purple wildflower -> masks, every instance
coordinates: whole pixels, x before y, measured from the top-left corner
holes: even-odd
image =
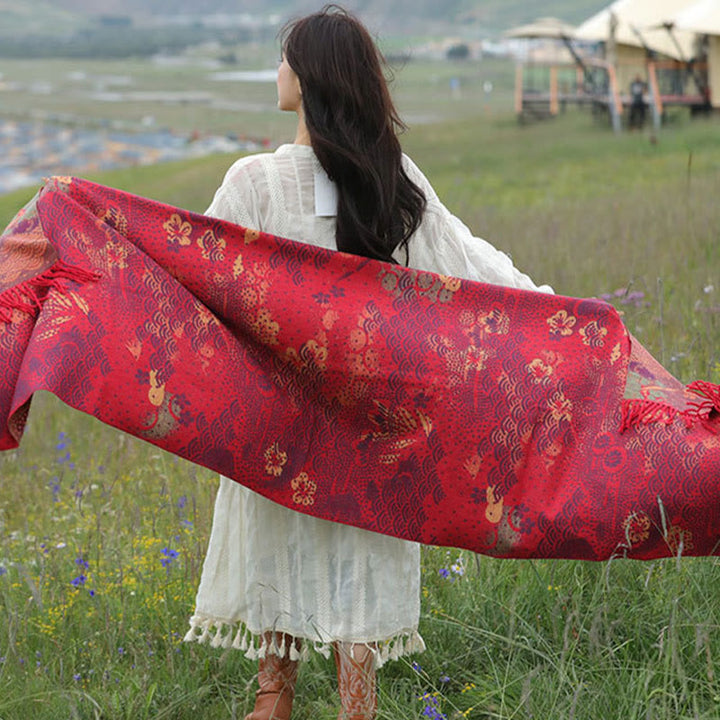
[[[178,557],[178,553],[175,549],[167,548],[163,548],[161,552],[163,556],[160,561],[163,567],[169,568],[174,559]]]
[[[429,720],[448,720],[445,714],[440,712],[437,707],[438,703],[438,699],[433,695],[426,695],[422,697],[426,704],[421,714],[424,717],[429,718]]]

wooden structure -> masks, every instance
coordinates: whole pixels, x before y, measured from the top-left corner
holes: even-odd
[[[660,126],[667,108],[676,106],[689,108],[692,113],[708,110],[709,104],[709,88],[707,84],[708,63],[685,63],[675,60],[657,60],[645,59],[644,65],[613,65],[600,58],[588,58],[580,64],[556,64],[538,65],[518,64],[516,68],[515,91],[515,111],[520,122],[555,117],[569,105],[589,106],[595,115],[607,115],[614,130],[620,131],[632,100],[627,86],[622,87],[618,78],[641,75],[647,85],[646,104],[655,128]]]
[[[646,104],[655,127],[660,126],[667,108],[674,106],[688,107],[693,112],[709,109],[712,98],[720,102],[720,16],[717,36],[701,36],[689,26],[707,23],[707,17],[697,14],[701,20],[679,17],[676,23],[671,15],[653,14],[684,10],[695,4],[714,7],[720,4],[717,0],[616,0],[612,4],[577,28],[563,27],[562,31],[539,33],[537,26],[523,26],[507,33],[508,37],[555,38],[569,50],[573,62],[531,62],[519,64],[516,73],[515,110],[520,121],[555,116],[570,104],[590,106],[595,114],[607,115],[615,131],[620,131],[624,125],[623,118],[631,104],[630,85],[638,76],[646,85]],[[603,50],[601,55],[581,54],[576,47],[578,40],[595,43]],[[701,37],[709,49],[700,61],[697,56],[703,51]],[[717,71],[709,72],[716,61]]]
[[[696,0],[689,5],[669,18],[665,24],[668,32],[691,32],[695,34],[706,62],[705,70],[707,99],[711,107],[716,110],[720,109],[720,2],[716,0]]]

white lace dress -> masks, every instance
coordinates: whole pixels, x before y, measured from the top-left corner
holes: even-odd
[[[252,659],[268,652],[286,653],[285,647],[266,646],[262,633],[273,630],[304,639],[301,652],[291,647],[290,656],[304,658],[312,648],[328,656],[333,641],[377,644],[376,664],[425,649],[418,631],[420,604],[420,564],[418,544],[310,517],[278,505],[226,478],[220,478],[212,530],[187,641],[209,642],[215,647],[236,647]],[[263,231],[335,250],[335,218],[320,206],[327,205],[326,178],[310,146],[284,145],[274,152],[241,158],[229,169],[206,214]],[[473,234],[441,204],[428,181],[406,156],[404,163],[410,177],[423,189],[429,202],[422,224],[410,242],[409,266],[479,281],[537,290],[529,278],[516,270],[509,258]],[[404,252],[399,252],[398,262],[405,262]]]

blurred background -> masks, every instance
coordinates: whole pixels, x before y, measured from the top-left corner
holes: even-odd
[[[0,0],[0,193],[38,182],[47,174],[85,173],[204,155],[272,147],[289,138],[293,119],[276,112],[274,82],[278,58],[277,33],[288,19],[318,8],[318,3],[166,0]],[[711,112],[720,102],[720,8],[707,0],[623,0],[607,6],[596,0],[504,1],[396,2],[372,1],[347,3],[374,31],[396,77],[395,94],[403,116],[410,126],[472,116],[480,124],[490,116],[515,115],[521,122],[535,122],[579,107],[617,132],[632,126],[658,128],[677,107],[693,114]],[[633,121],[631,86],[634,79],[641,80],[642,124]]]

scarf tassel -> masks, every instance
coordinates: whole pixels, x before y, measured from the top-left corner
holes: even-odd
[[[0,293],[0,320],[8,323],[12,322],[14,310],[25,313],[32,314],[40,309],[46,295],[43,291],[55,289],[65,292],[65,281],[73,281],[81,284],[99,279],[100,275],[66,263],[60,259],[49,268],[39,275],[7,289]]]
[[[687,385],[687,389],[699,396],[699,399],[689,403],[689,408],[685,413],[691,418],[703,420],[709,420],[716,416],[720,411],[720,385],[705,381],[699,380]]]
[[[691,400],[684,411],[662,402],[639,399],[623,399],[621,409],[621,433],[628,429],[641,424],[657,423],[670,424],[678,417],[682,418],[688,428],[699,422],[706,422],[716,417],[720,412],[720,385],[705,381],[695,381],[687,386],[687,390],[700,397],[696,400]]]

